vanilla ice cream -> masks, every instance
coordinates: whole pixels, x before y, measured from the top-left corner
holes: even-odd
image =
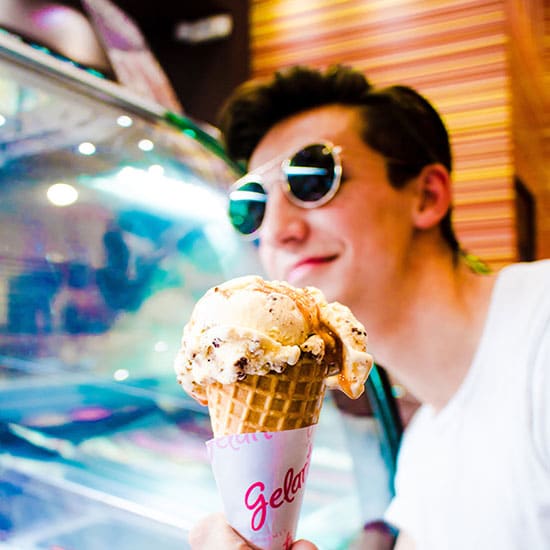
[[[197,302],[190,319],[183,331],[182,345],[174,363],[179,383],[188,393],[203,404],[207,403],[206,387],[211,383],[232,384],[250,375],[263,375],[274,372],[281,373],[290,366],[296,365],[304,354],[329,365],[327,383],[329,387],[338,387],[352,398],[360,397],[373,360],[366,351],[367,337],[365,329],[348,308],[336,302],[328,304],[321,291],[312,287],[299,289],[278,281],[268,282],[257,276],[247,276],[231,280],[212,288]]]

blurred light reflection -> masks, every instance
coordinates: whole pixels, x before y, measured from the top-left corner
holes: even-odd
[[[151,165],[148,169],[148,173],[152,175],[153,176],[163,176],[164,174],[164,167],[158,164],[154,164],[156,165]]]
[[[155,343],[154,350],[157,352],[164,352],[168,350],[168,347],[165,341],[159,341]]]
[[[129,371],[126,369],[117,369],[113,374],[113,378],[117,381],[122,381],[126,380],[129,376]]]
[[[53,205],[62,207],[70,205],[76,202],[78,198],[78,191],[71,185],[59,182],[61,183],[56,183],[50,186],[47,191],[47,198]]]
[[[87,156],[92,155],[96,152],[96,148],[94,144],[90,142],[83,142],[78,146],[78,150],[82,155],[86,155]]]
[[[117,124],[122,127],[126,128],[132,126],[133,122],[132,118],[126,115],[122,115],[117,118]]]
[[[151,140],[147,139],[143,139],[139,141],[138,145],[139,149],[146,152],[150,151],[154,149],[154,144]]]
[[[152,174],[144,170],[126,166],[111,178],[97,178],[90,181],[91,187],[118,197],[126,201],[178,218],[200,219],[204,222],[225,220],[226,206],[224,196],[197,183],[188,183],[159,174]]]

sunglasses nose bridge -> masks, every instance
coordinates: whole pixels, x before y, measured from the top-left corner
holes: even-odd
[[[263,170],[259,173],[254,173],[254,175],[251,179],[259,184],[264,190],[269,199],[275,191],[281,190],[285,191],[288,186],[288,181],[280,165],[272,166],[269,169]]]

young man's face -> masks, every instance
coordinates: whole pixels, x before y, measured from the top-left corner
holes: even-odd
[[[294,153],[305,146],[327,140],[340,148],[343,170],[341,187],[333,199],[319,208],[305,209],[290,202],[282,190],[281,182],[285,182],[279,163],[262,175],[269,193],[265,216],[260,231],[260,256],[269,278],[285,280],[296,286],[312,285],[322,289],[329,301],[337,300],[349,306],[360,316],[377,314],[394,292],[401,279],[409,246],[414,233],[410,215],[414,199],[414,185],[401,190],[393,189],[387,179],[384,158],[366,145],[360,138],[358,112],[354,108],[332,105],[304,112],[287,119],[274,126],[259,143],[250,160],[249,171],[253,170],[282,155]]]

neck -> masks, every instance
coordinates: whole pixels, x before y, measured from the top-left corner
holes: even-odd
[[[384,316],[365,315],[373,354],[376,362],[384,367],[419,400],[440,409],[447,403],[457,390],[469,369],[482,334],[495,277],[491,275],[477,275],[462,260],[454,261],[451,255],[447,253],[438,255],[420,254],[414,256],[419,259],[408,261],[389,303],[384,304]]]

